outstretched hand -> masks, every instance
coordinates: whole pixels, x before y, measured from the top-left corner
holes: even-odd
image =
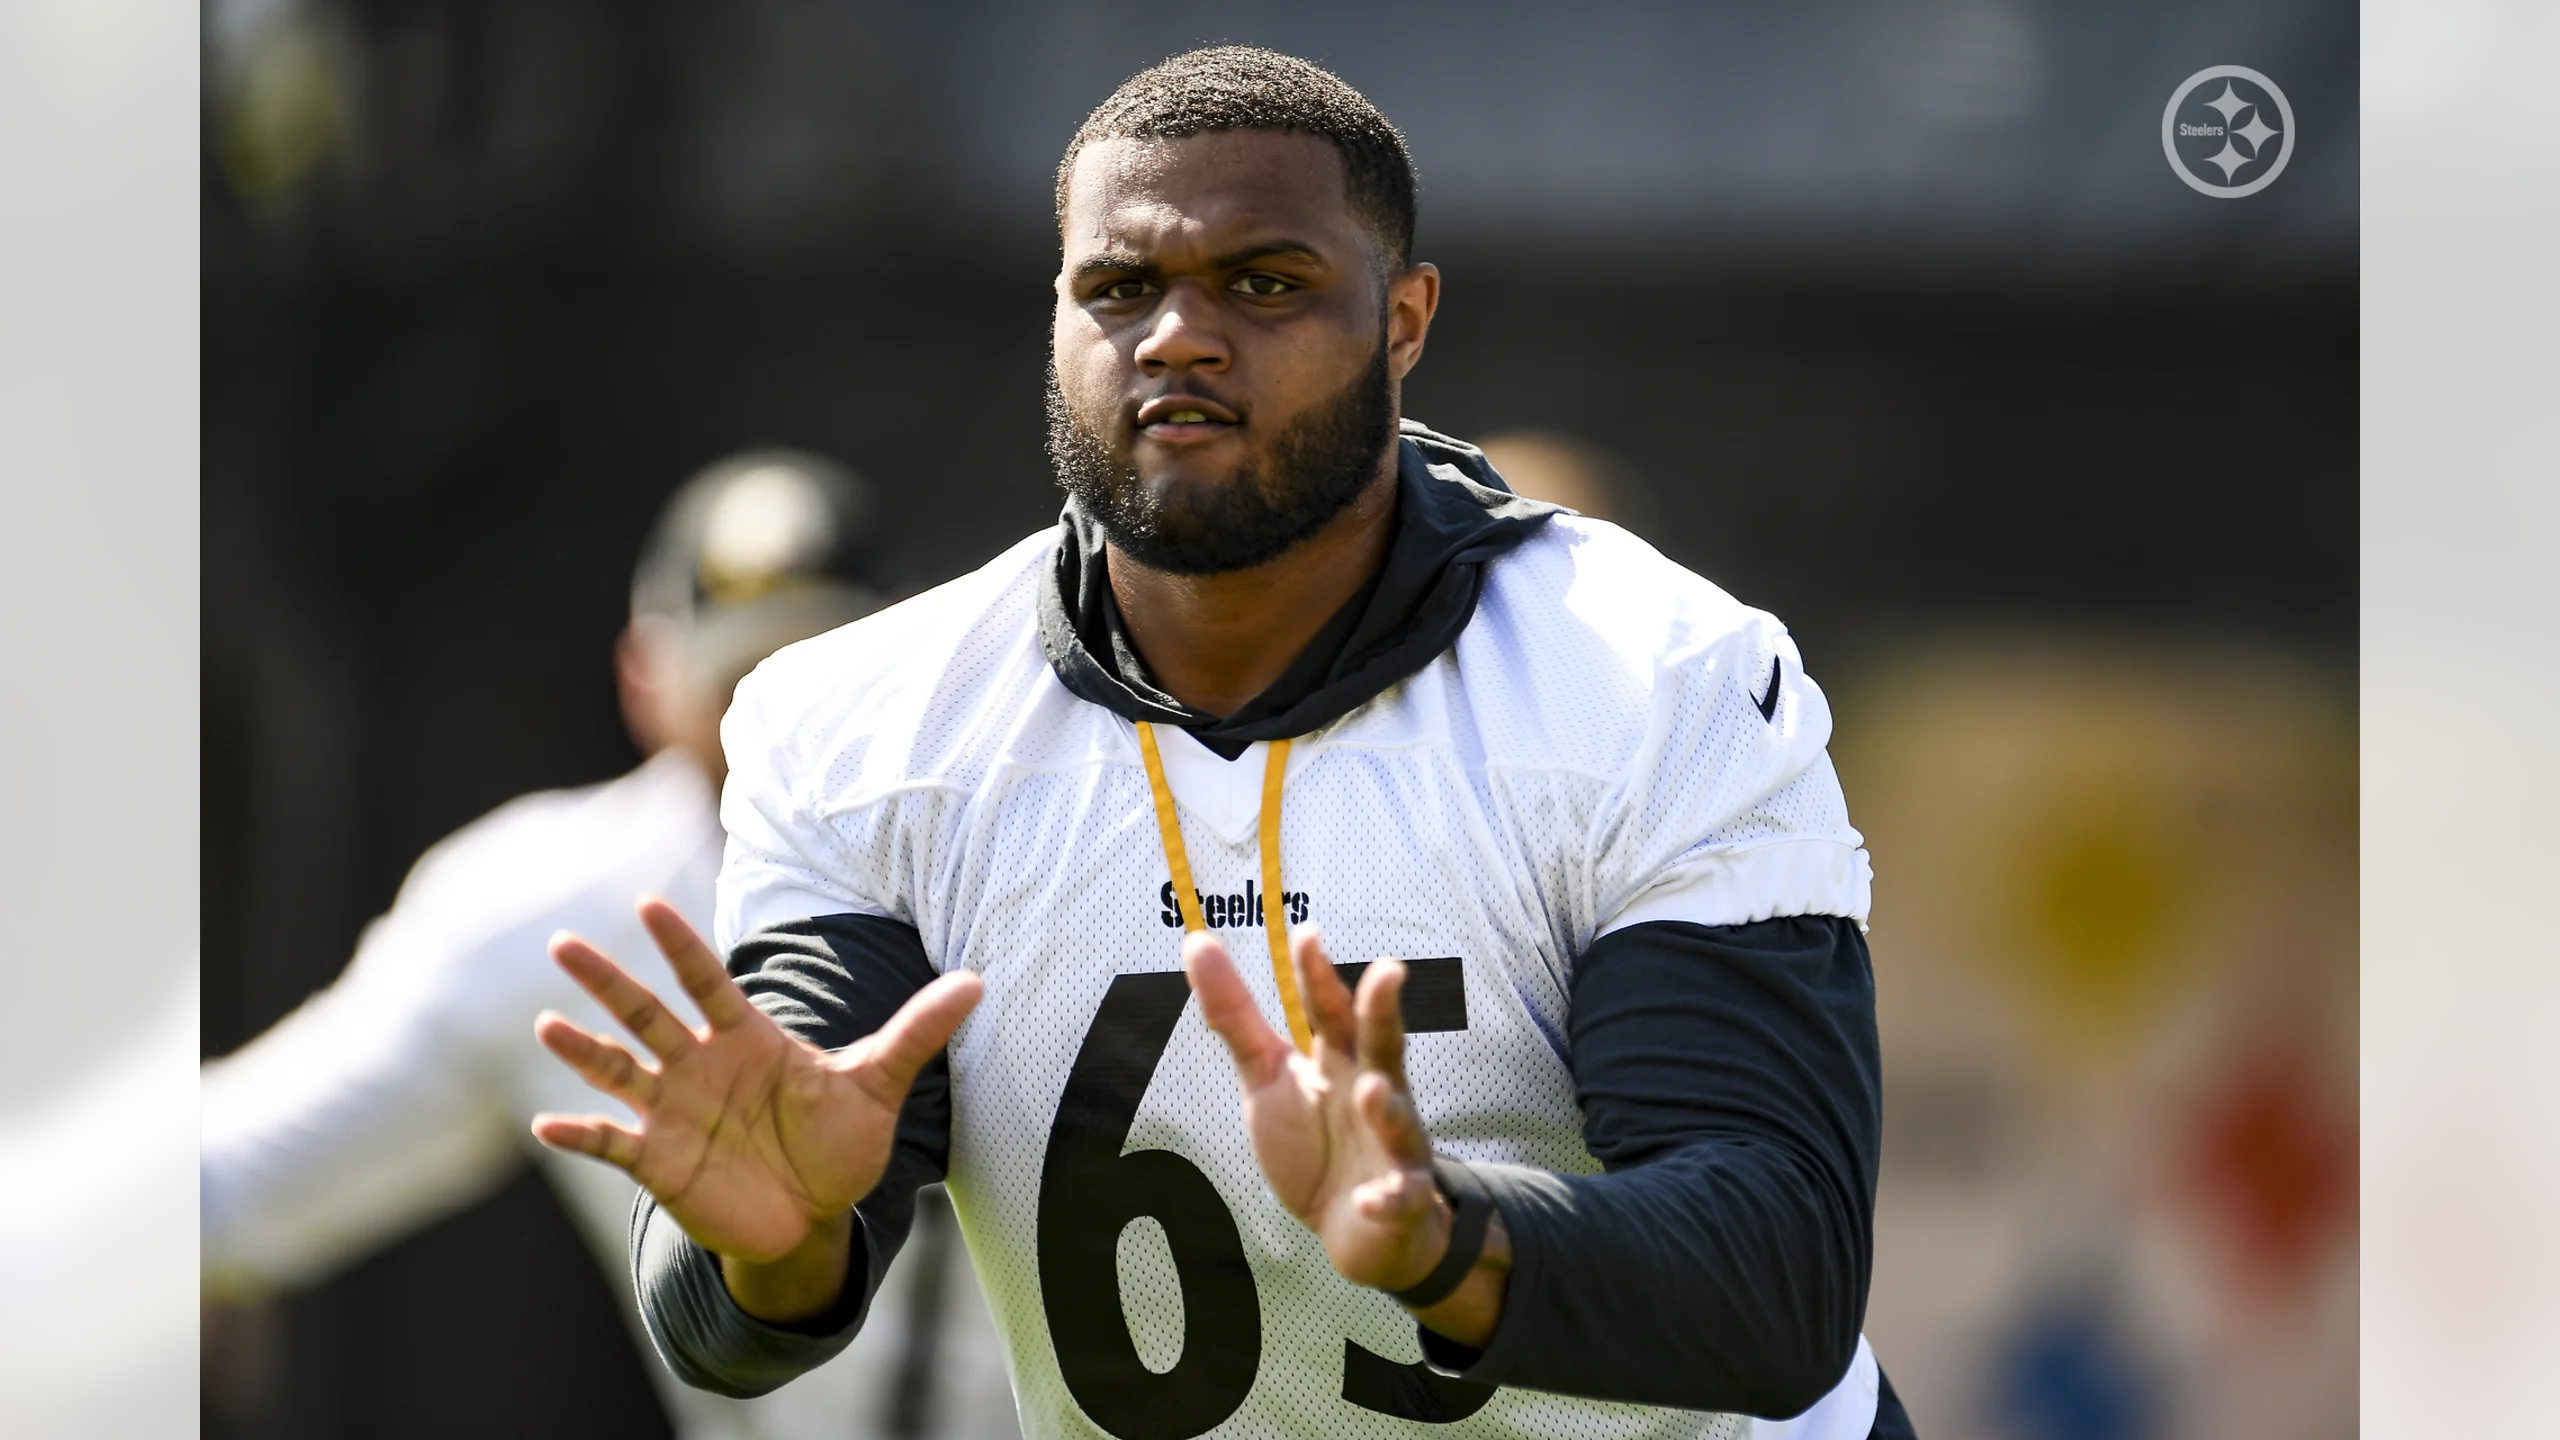
[[[655,1062],[641,1059],[612,1038],[591,1034],[554,1011],[536,1020],[537,1038],[592,1085],[627,1103],[639,1118],[635,1129],[601,1116],[538,1115],[531,1128],[543,1144],[604,1159],[631,1174],[695,1240],[729,1261],[773,1266],[798,1253],[877,1184],[887,1165],[899,1111],[913,1081],[978,1001],[981,981],[967,972],[944,976],[917,993],[879,1031],[839,1051],[825,1052],[794,1037],[750,1002],[711,949],[666,901],[650,897],[639,903],[642,920],[707,1023],[700,1030],[683,1023],[654,995],[587,942],[563,931],[550,944],[553,958],[643,1045]]]
[[[1311,1052],[1303,1055],[1263,1017],[1219,940],[1207,931],[1188,935],[1182,948],[1185,968],[1209,1026],[1226,1042],[1237,1066],[1246,1125],[1263,1175],[1282,1204],[1318,1235],[1337,1271],[1357,1284],[1392,1290],[1410,1287],[1428,1275],[1448,1248],[1452,1212],[1436,1186],[1429,1138],[1408,1089],[1403,1066],[1404,1027],[1398,1002],[1407,971],[1401,960],[1383,959],[1366,968],[1355,998],[1338,977],[1315,929],[1296,935],[1291,955],[1313,1037]]]

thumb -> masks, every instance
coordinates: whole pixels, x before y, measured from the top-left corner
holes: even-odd
[[[1272,1028],[1255,1003],[1254,997],[1235,969],[1221,941],[1205,931],[1186,936],[1181,952],[1190,987],[1199,1000],[1206,1023],[1228,1046],[1244,1089],[1249,1093],[1263,1088],[1281,1075],[1295,1048]]]
[[[836,1067],[850,1074],[872,1097],[893,1108],[901,1104],[921,1069],[946,1047],[956,1028],[980,1002],[984,984],[975,972],[959,971],[940,977],[917,992],[876,1033],[832,1058]]]

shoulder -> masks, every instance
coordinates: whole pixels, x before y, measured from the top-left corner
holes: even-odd
[[[1676,663],[1750,630],[1780,627],[1773,616],[1743,604],[1714,583],[1669,559],[1636,535],[1614,524],[1574,514],[1558,514],[1528,540],[1490,566],[1483,599],[1498,622],[1578,660],[1600,661],[1603,651],[1625,665],[1650,670]]]
[[[1046,530],[1013,546],[979,569],[834,631],[776,651],[742,682],[721,729],[734,789],[785,785],[800,803],[836,808],[907,785],[968,787],[1030,708],[1055,687],[1037,638],[1036,601],[1056,539]]]
[[[611,782],[524,795],[464,826],[425,852],[405,880],[392,910],[363,946],[366,964],[465,970],[484,952],[546,971],[540,940],[559,927],[608,936],[629,927],[632,898],[642,892],[664,893],[681,906],[701,906],[709,897],[692,894],[716,857],[719,835],[714,798],[705,778],[683,756],[669,751]]]
[[[1517,744],[1503,746],[1505,753],[1542,755],[1551,764],[1618,775],[1635,750],[1667,728],[1773,723],[1760,709],[1786,687],[1770,685],[1773,672],[1794,675],[1793,645],[1776,616],[1749,606],[1615,524],[1569,514],[1554,517],[1536,535],[1490,564],[1476,619],[1459,640],[1459,660],[1471,692],[1489,686],[1517,718]]]

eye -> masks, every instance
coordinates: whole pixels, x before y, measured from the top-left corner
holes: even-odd
[[[1231,288],[1250,295],[1265,297],[1275,296],[1287,293],[1297,288],[1294,284],[1279,277],[1264,273],[1252,273],[1239,278]]]
[[[1135,300],[1150,292],[1153,287],[1146,281],[1135,279],[1124,279],[1112,283],[1100,292],[1101,298],[1118,301]]]

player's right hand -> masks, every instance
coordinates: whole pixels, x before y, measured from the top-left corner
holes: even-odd
[[[536,1020],[536,1037],[592,1085],[624,1101],[639,1118],[635,1129],[601,1116],[538,1115],[532,1131],[547,1146],[598,1157],[630,1173],[699,1244],[722,1256],[762,1266],[784,1260],[823,1223],[834,1223],[876,1186],[887,1165],[899,1110],[913,1081],[978,1001],[982,985],[973,973],[946,975],[919,991],[878,1032],[839,1051],[823,1051],[794,1037],[751,1003],[709,947],[669,904],[648,896],[638,913],[708,1025],[695,1030],[592,945],[564,931],[549,946],[555,960],[656,1058],[652,1065],[610,1038],[590,1034],[554,1011]]]

